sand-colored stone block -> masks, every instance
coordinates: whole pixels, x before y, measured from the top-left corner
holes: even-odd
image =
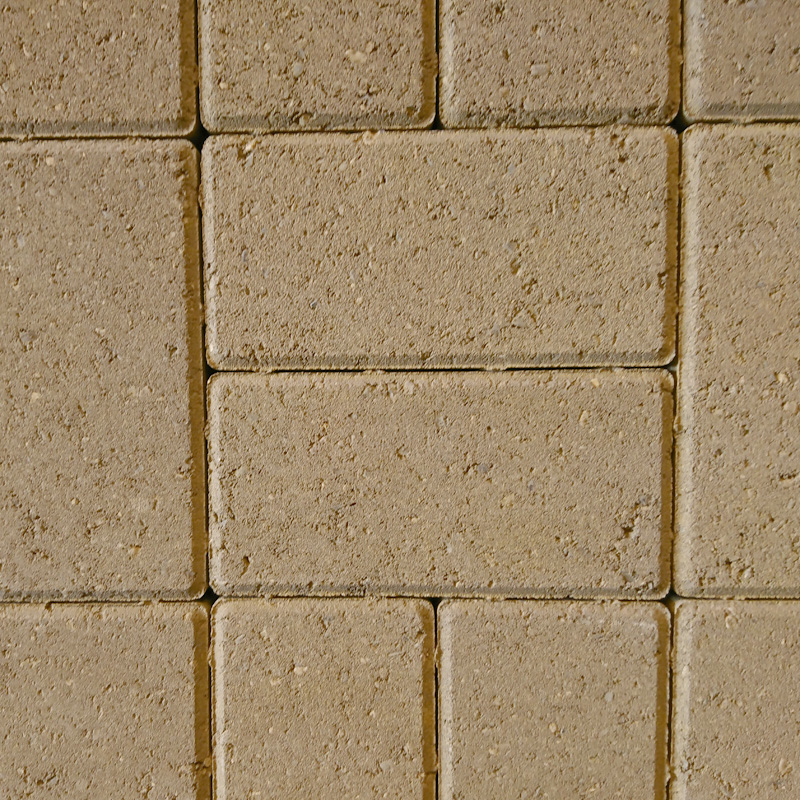
[[[354,594],[578,596],[659,597],[667,591],[671,505],[671,444],[672,380],[668,372],[655,370],[507,373],[216,375],[209,386],[209,459],[211,582],[218,594]]]
[[[0,136],[32,136],[179,135],[194,130],[196,117],[195,0],[60,0],[12,0],[3,4],[0,25]]]
[[[300,796],[336,800],[347,797],[432,800],[435,794],[434,615],[431,604],[421,600],[301,599],[268,601],[252,600],[221,601],[214,606],[212,631],[215,740],[215,796],[220,800],[249,797],[274,800]]]
[[[310,4],[253,3],[242,0],[199,0],[200,101],[203,125],[212,132],[260,130],[296,130],[402,128],[426,127],[433,121],[436,104],[436,81],[435,5],[433,0],[394,0],[385,3],[372,0],[318,0]]]
[[[443,800],[491,800],[501,797],[664,799],[667,781],[667,750],[669,615],[663,605],[623,603],[445,601],[438,608],[440,769],[439,796]]]
[[[203,426],[203,384],[197,196],[197,153],[189,143],[108,142],[36,142],[0,144],[0,393],[0,597],[17,599],[130,598],[184,598],[201,594],[205,586],[205,504]]]
[[[800,794],[800,603],[782,601],[681,601],[676,608],[673,662],[672,767],[671,800],[712,800],[745,797],[749,800],[789,800]]]
[[[675,585],[684,596],[800,596],[800,274],[797,268],[800,234],[797,222],[800,199],[800,126],[776,126],[694,127],[685,135],[682,283],[681,289],[676,504]]]
[[[637,123],[668,123],[677,113],[680,100],[680,0],[510,0],[441,0],[439,7],[440,73],[440,114],[445,127],[470,127],[562,125],[594,125],[614,122]]]
[[[3,653],[0,663],[0,797],[48,800],[59,798],[122,800],[138,797],[207,800],[210,788],[209,679],[207,655],[208,615],[203,604],[59,604],[47,605],[1,604],[0,609],[0,639]]]
[[[766,3],[747,0],[685,0],[684,93],[684,110],[689,118],[697,120],[787,120],[800,118],[800,15],[797,0],[770,0]]]
[[[593,365],[662,365],[672,358],[674,347],[677,198],[677,141],[671,129],[618,129],[521,132],[414,132],[356,136],[326,134],[211,138],[203,149],[204,233],[208,361],[219,369]]]

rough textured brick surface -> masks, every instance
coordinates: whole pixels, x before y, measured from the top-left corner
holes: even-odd
[[[440,0],[440,116],[447,127],[471,127],[603,124],[611,122],[666,123],[677,114],[680,97],[680,0],[504,0]]]
[[[685,24],[684,110],[691,119],[725,119],[745,121],[760,119],[797,119],[800,115],[800,17],[797,0],[771,0],[764,2],[749,0],[684,0]]]
[[[170,798],[174,800],[203,800],[209,797],[210,773],[208,667],[207,663],[208,615],[201,604],[137,605],[57,604],[51,605],[0,605],[0,640],[2,644],[0,711],[0,797],[36,800],[59,798],[122,800],[133,798]]]
[[[673,355],[677,187],[676,139],[671,130],[619,128],[603,130],[481,133],[425,132],[366,135],[291,135],[263,138],[223,137],[207,140],[203,154],[204,237],[209,361],[220,369],[480,366],[491,365],[664,364]]]
[[[219,594],[301,594],[373,592],[428,595],[471,594],[657,596],[666,592],[671,498],[671,379],[666,372],[561,371],[514,374],[485,373],[297,375],[219,375],[209,385],[211,582]]]
[[[681,312],[681,361],[680,365],[675,578],[679,593],[686,595],[800,595],[800,315],[800,275],[797,268],[800,239],[797,216],[800,193],[800,126],[755,126],[746,128],[692,128],[686,137]]]
[[[628,798],[632,800],[663,800],[667,779],[667,748],[669,613],[659,604],[612,604],[569,602],[515,602],[447,601],[438,607],[440,663],[439,681],[440,771],[439,797],[443,800],[492,800],[499,797],[564,798]]]
[[[436,102],[436,57],[434,0],[318,0],[309,4],[272,2],[252,3],[247,0],[200,0],[201,115],[206,128],[215,132],[237,130],[356,129],[425,127],[433,121]]]
[[[202,346],[200,329],[196,151],[187,143],[107,142],[0,144],[0,372],[3,389],[0,395],[0,596],[19,598],[77,598],[183,597],[203,593],[205,568]]]
[[[434,617],[431,605],[424,601],[380,600],[239,600],[218,602],[213,611],[214,710],[215,730],[215,796],[220,800],[258,796],[262,800],[282,800],[287,797],[348,798],[433,799],[435,790]]]
[[[721,798],[746,798],[750,800],[790,800],[800,794],[800,603],[769,601],[683,601],[677,607],[675,631],[672,743],[673,784],[672,800],[717,800]]]
[[[0,28],[0,135],[77,136],[117,134],[172,135],[191,132],[196,118],[195,12],[193,0],[59,0],[12,0],[3,4]]]

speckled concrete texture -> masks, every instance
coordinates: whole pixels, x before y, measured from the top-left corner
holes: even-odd
[[[172,135],[189,133],[196,125],[195,0],[9,0],[0,5],[0,136],[49,136]]]
[[[218,369],[592,365],[661,365],[674,354],[677,199],[677,140],[670,129],[613,128],[600,130],[483,133],[425,132],[352,136],[331,134],[211,138],[202,151],[208,361]]]
[[[428,602],[418,600],[246,600],[221,601],[213,610],[215,757],[215,796],[220,800],[255,797],[267,800],[302,797],[337,800],[344,797],[434,800],[435,792],[434,610]]]
[[[689,118],[699,120],[732,120],[739,121],[800,119],[800,14],[796,0],[771,0],[767,2],[750,0],[684,0],[685,26],[684,110]]]
[[[666,592],[669,570],[672,382],[668,372],[642,372],[566,371],[495,375],[485,373],[297,375],[218,375],[210,385],[209,448],[211,582],[220,594],[381,594],[659,597]]]
[[[675,618],[674,680],[672,740],[672,800],[712,800],[741,797],[750,800],[790,800],[800,793],[800,603],[760,601],[680,601]]]
[[[800,275],[796,267],[800,244],[797,214],[800,197],[800,126],[705,127],[699,125],[684,134],[684,227],[681,298],[681,357],[679,365],[675,559],[675,586],[682,595],[800,596],[800,370]]]
[[[445,601],[438,608],[439,654],[440,800],[492,800],[499,797],[562,798],[627,798],[631,800],[662,800],[666,797],[667,757],[669,614],[661,604],[554,602],[507,602]]]
[[[198,154],[189,143],[109,142],[0,143],[0,369],[4,388],[0,396],[0,596],[7,598],[76,599],[184,598],[201,595],[205,587],[205,504],[203,430],[203,386],[197,198]]]
[[[800,128],[800,0],[0,0],[0,800],[379,800],[793,800],[800,795]]]
[[[283,2],[250,3],[245,0],[199,0],[200,82],[201,113],[204,124],[209,131],[410,128],[426,127],[433,121],[436,103],[436,42],[435,3],[431,0],[317,0],[313,3]]]
[[[131,798],[170,798],[174,800],[208,800],[210,787],[209,693],[207,660],[208,616],[202,604],[56,604],[50,605],[0,604],[0,684],[0,794],[4,799],[49,800],[56,798],[127,800]]]
[[[680,100],[680,0],[512,0],[441,0],[439,5],[440,71],[440,116],[446,127],[470,127],[607,124],[611,122],[642,123],[668,123],[677,113]]]

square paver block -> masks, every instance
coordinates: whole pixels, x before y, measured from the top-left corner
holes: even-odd
[[[705,601],[681,601],[676,608],[673,660],[672,778],[671,793],[672,800],[717,800],[727,798],[754,800],[794,800],[800,793],[800,603],[783,601]]]
[[[800,117],[800,15],[797,0],[684,0],[685,23],[684,110],[689,118],[700,120],[735,120],[739,121],[793,119]]]
[[[220,369],[581,365],[662,365],[674,354],[675,270],[677,243],[677,141],[671,129],[620,129],[507,132],[415,132],[355,135],[318,134],[211,138],[202,150],[208,362]]]
[[[492,0],[439,0],[440,75],[440,116],[446,127],[471,127],[605,124],[610,122],[645,123],[666,123],[677,114],[680,98],[680,0]]]
[[[219,594],[356,594],[576,596],[661,597],[668,587],[671,516],[671,448],[672,380],[668,372],[654,371],[467,373],[217,375],[210,384],[209,446],[211,582]]]
[[[446,601],[438,608],[440,769],[439,792],[440,800],[493,800],[497,798],[584,798],[642,800],[661,800],[665,797],[667,772],[669,613],[663,605],[630,603]]]
[[[189,133],[196,124],[195,0],[7,0],[0,9],[0,136],[174,135]]]
[[[197,198],[197,153],[189,143],[97,141],[0,144],[0,432],[0,596],[8,598],[182,598],[202,594],[205,584],[205,504],[203,428],[203,388]]]
[[[436,106],[435,0],[317,0],[311,3],[250,2],[246,0],[199,0],[200,94],[203,125],[211,131],[359,129],[427,127],[433,120]]]
[[[51,800],[58,798],[125,800],[132,798],[169,798],[173,800],[206,800],[210,787],[209,678],[207,651],[209,617],[203,604],[65,604],[41,605],[1,604],[0,609],[0,686],[0,795],[5,799]]]
[[[266,800],[307,797],[316,799],[371,798],[434,800],[436,760],[435,735],[434,616],[432,605],[422,600],[298,599],[270,601],[254,600],[223,601],[214,605],[212,628],[215,748],[215,796],[220,800],[251,798]]]
[[[679,594],[687,596],[800,596],[800,290],[798,209],[800,205],[800,126],[692,127],[685,144],[680,366],[677,449],[675,579]]]

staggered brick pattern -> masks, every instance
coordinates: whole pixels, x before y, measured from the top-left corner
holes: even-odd
[[[282,800],[286,798],[749,800],[797,797],[800,777],[800,21],[798,3],[707,0],[334,0],[249,3],[244,0],[8,0],[0,5],[0,789],[0,799]]]

